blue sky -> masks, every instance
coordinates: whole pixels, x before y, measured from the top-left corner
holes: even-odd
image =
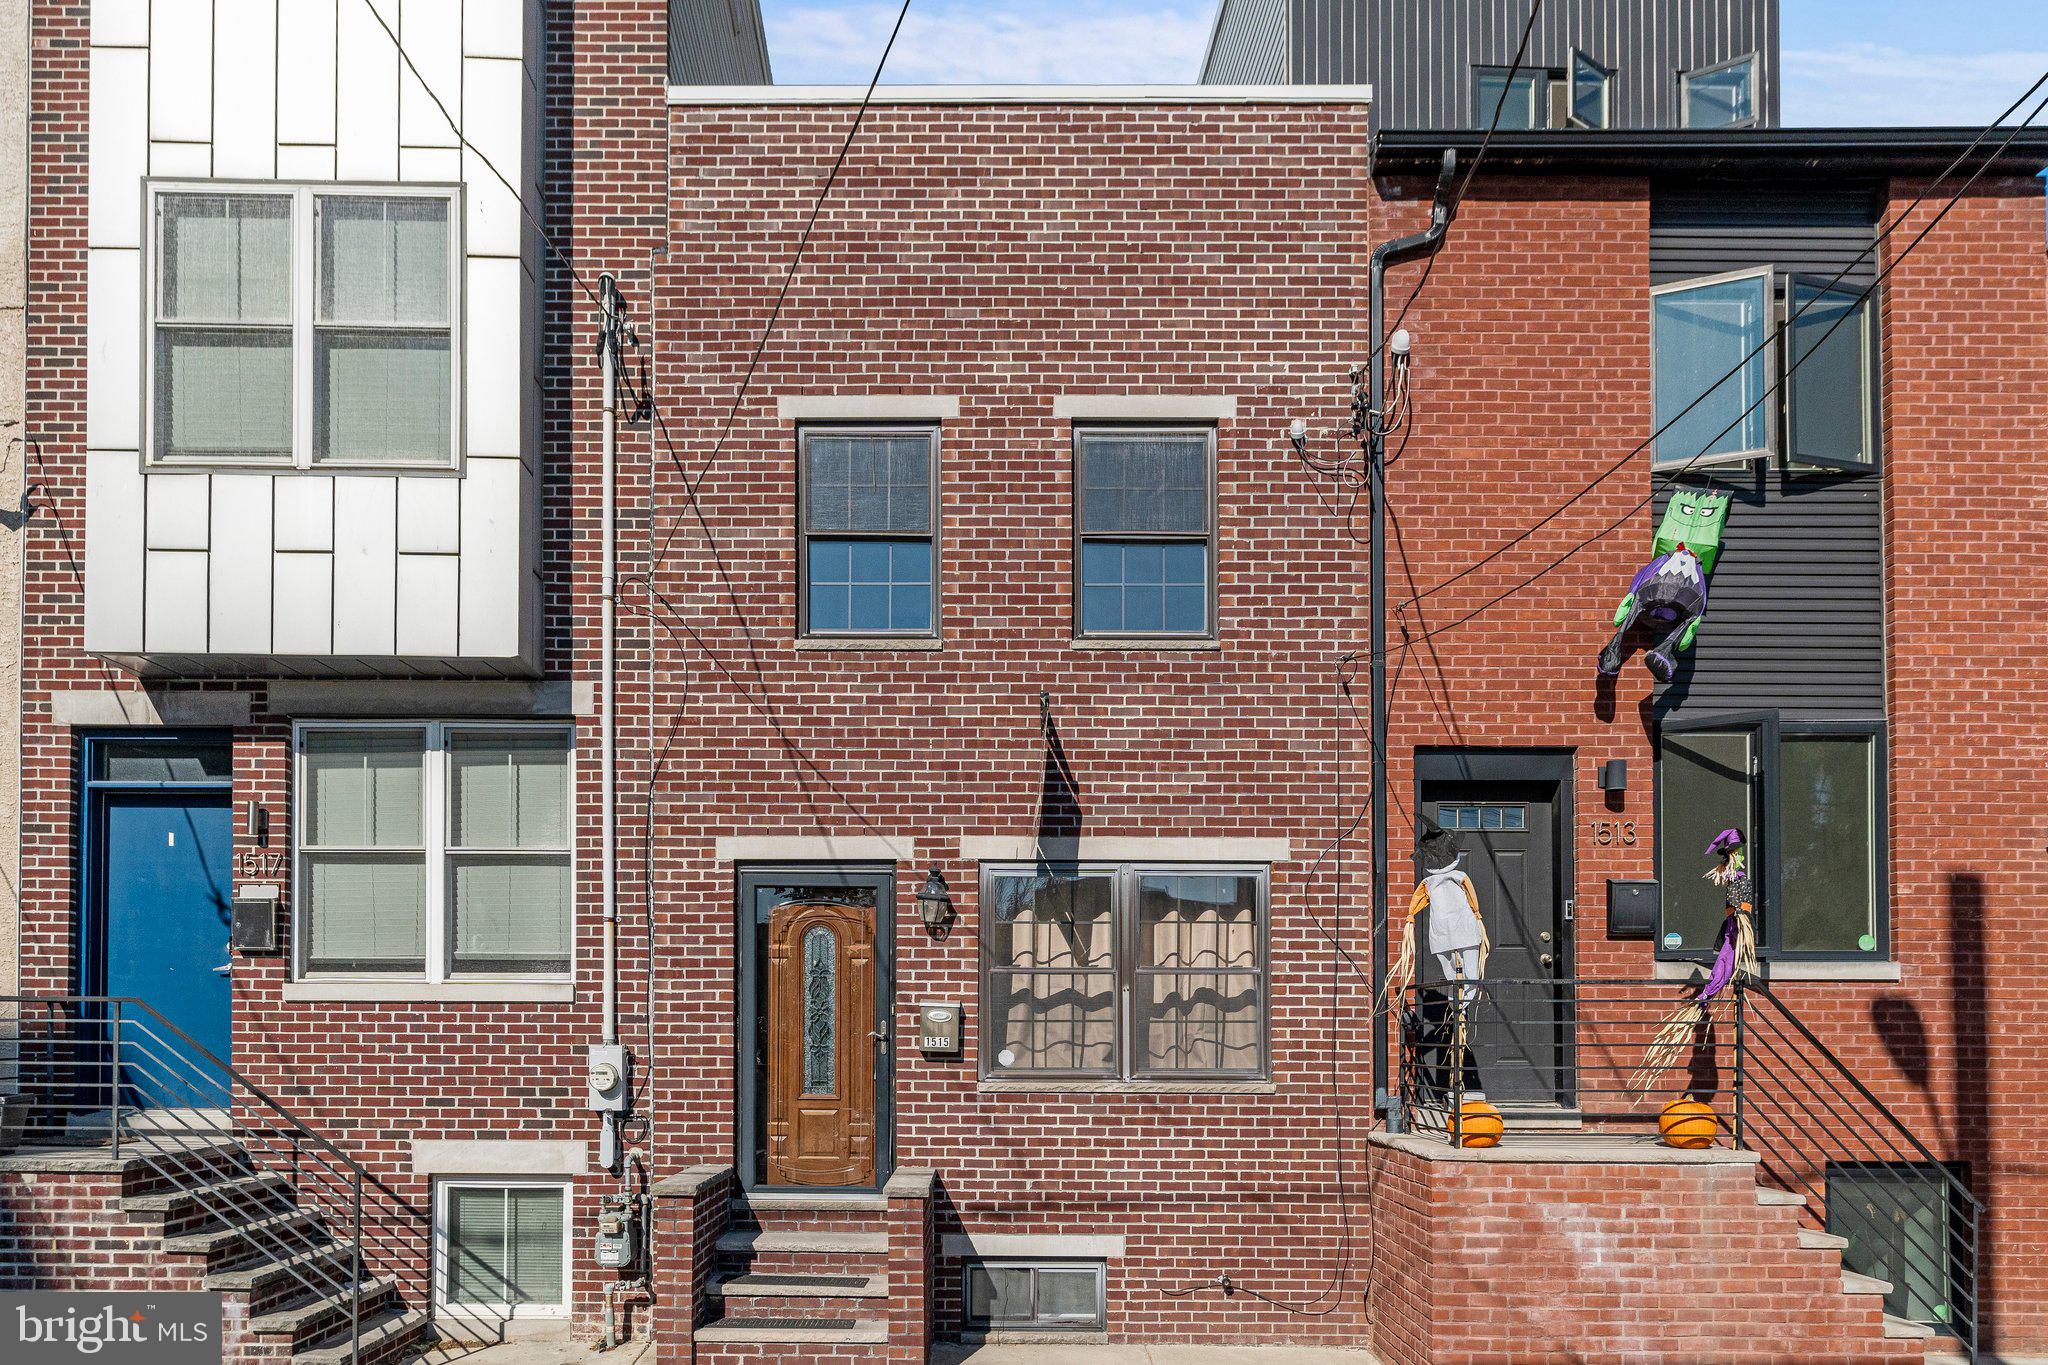
[[[2048,0],[1782,0],[1783,113],[1786,124],[1959,124],[1987,121],[2048,67]],[[1217,0],[912,0],[911,13],[884,79],[896,83],[1175,83],[1195,80]],[[779,84],[866,83],[896,12],[895,0],[762,0],[775,78]]]

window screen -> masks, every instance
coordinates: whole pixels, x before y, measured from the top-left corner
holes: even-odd
[[[157,317],[154,342],[156,367],[154,449],[158,456],[172,459],[289,461],[293,448],[292,198],[272,195],[178,195],[159,200],[157,218]]]
[[[1662,468],[1757,457],[1768,451],[1770,353],[1767,343],[1773,296],[1770,270],[1664,286],[1653,292],[1655,391],[1655,463]]]
[[[454,933],[453,966],[456,972],[560,973],[568,971],[570,910],[567,749],[559,732],[452,731],[448,743],[450,785],[448,853]]]
[[[935,563],[933,469],[934,433],[927,431],[902,432],[809,430],[799,437],[805,538],[801,556],[803,627],[807,634],[929,634],[935,629]]]
[[[560,1186],[460,1186],[445,1190],[445,1248],[441,1287],[445,1303],[517,1312],[521,1309],[561,1309],[566,1306],[566,1276],[564,1262],[565,1192]]]
[[[1213,572],[1211,529],[1212,433],[1207,430],[1144,432],[1104,429],[1078,432],[1079,630],[1083,635],[1202,635],[1208,633]]]
[[[341,730],[309,734],[305,747],[302,786],[302,886],[310,938],[305,960],[309,970],[340,972],[420,972],[425,966],[424,736],[421,731]]]
[[[420,462],[447,457],[451,435],[450,208],[447,200],[415,197],[317,196],[316,200],[319,303],[314,334],[315,456],[319,460]]]

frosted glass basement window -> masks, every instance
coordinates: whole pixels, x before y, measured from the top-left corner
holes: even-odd
[[[453,230],[459,214],[455,190],[406,186],[280,186],[257,189],[208,183],[150,182],[152,244],[148,264],[150,350],[145,399],[147,455],[157,464],[452,467],[457,455],[461,259]]]
[[[491,1184],[443,1182],[439,1187],[437,1306],[512,1317],[561,1317],[567,1315],[567,1239],[566,1188],[558,1184]]]
[[[570,732],[563,726],[429,725],[308,726],[299,731],[298,811],[299,971],[311,975],[401,974],[430,981],[471,977],[563,978],[570,970],[573,918],[569,814],[571,809]]]

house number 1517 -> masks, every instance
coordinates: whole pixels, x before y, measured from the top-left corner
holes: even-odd
[[[1592,822],[1592,832],[1595,843],[1602,846],[1617,845],[1634,846],[1637,841],[1636,822],[1632,820],[1621,821],[1597,820]]]

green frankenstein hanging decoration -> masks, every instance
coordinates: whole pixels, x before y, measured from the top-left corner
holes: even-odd
[[[1614,615],[1615,632],[1599,657],[1599,672],[1610,677],[1621,671],[1625,635],[1639,621],[1645,622],[1659,638],[1644,658],[1645,665],[1659,681],[1668,682],[1676,670],[1677,654],[1691,646],[1707,606],[1707,581],[1715,565],[1731,500],[1728,494],[1695,489],[1680,489],[1672,496],[1652,545],[1653,558],[1637,573]]]

